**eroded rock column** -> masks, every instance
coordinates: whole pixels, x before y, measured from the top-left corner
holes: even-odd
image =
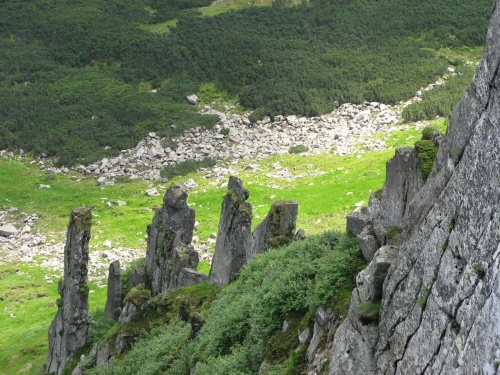
[[[89,331],[88,296],[89,290],[87,277],[89,253],[89,241],[91,234],[91,225],[92,221],[91,208],[87,206],[83,206],[72,211],[70,218],[64,255],[64,279],[59,281],[58,289],[61,297],[58,301],[58,310],[54,319],[50,326],[48,335],[49,345],[47,356],[47,362],[46,373],[55,374],[61,374],[66,364],[74,360],[76,351],[87,344],[90,338]]]
[[[207,281],[208,277],[196,270],[199,260],[198,255],[190,244],[191,243],[195,221],[195,211],[187,206],[187,189],[185,185],[174,181],[165,194],[163,207],[155,215],[148,232],[148,244],[145,265],[147,282],[151,289],[152,296],[168,292],[173,289],[197,284]]]
[[[228,186],[228,191],[223,201],[215,252],[212,262],[209,278],[211,283],[218,286],[224,285],[236,279],[241,268],[246,263],[247,257],[247,249],[251,248],[252,234],[251,235],[252,205],[245,201],[249,198],[249,192],[243,188],[242,180],[232,176],[230,176]]]

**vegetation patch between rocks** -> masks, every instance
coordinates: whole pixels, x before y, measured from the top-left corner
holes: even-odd
[[[374,322],[378,322],[380,307],[381,309],[381,301],[377,301],[373,302],[359,303],[357,310],[357,315],[359,319],[363,325],[369,324]]]

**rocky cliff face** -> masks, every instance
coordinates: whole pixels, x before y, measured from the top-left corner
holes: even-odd
[[[398,191],[411,191],[402,202],[408,206],[388,206],[384,212],[381,202],[367,210],[370,220],[388,225],[399,225],[392,219],[397,213],[404,230],[398,251],[386,252],[385,258],[394,258],[383,283],[380,316],[373,322],[360,322],[358,304],[372,301],[377,295],[366,290],[378,273],[380,282],[380,255],[376,255],[363,276],[358,278],[358,288],[354,290],[349,316],[336,332],[331,351],[330,374],[497,374],[500,360],[500,326],[498,322],[500,314],[500,168],[500,76],[498,72],[500,64],[500,3],[496,0],[494,6],[483,57],[474,80],[451,116],[449,129],[439,148],[432,173],[424,186],[403,187]],[[386,187],[402,185],[409,179],[394,180],[389,173]],[[411,175],[410,166],[401,175]]]
[[[49,346],[47,357],[46,372],[52,374],[61,374],[66,364],[74,360],[76,351],[87,344],[90,338],[89,333],[88,292],[89,294],[87,273],[88,267],[90,230],[92,221],[91,208],[84,206],[72,211],[69,224],[64,255],[64,280],[60,281],[58,287],[61,297],[58,301],[58,310],[49,330],[48,336]]]

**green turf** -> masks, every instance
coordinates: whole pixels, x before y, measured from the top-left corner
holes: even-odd
[[[341,230],[345,229],[345,215],[356,208],[356,204],[363,201],[368,204],[370,193],[382,187],[385,180],[385,162],[393,156],[395,147],[411,146],[421,138],[421,130],[411,129],[406,131],[397,130],[389,134],[379,134],[373,138],[384,139],[390,149],[380,152],[368,151],[359,158],[355,155],[342,157],[334,154],[302,156],[289,154],[274,156],[259,162],[248,160],[238,162],[235,167],[242,172],[235,174],[244,180],[244,187],[250,191],[249,201],[253,206],[253,228],[264,219],[273,201],[283,199],[295,199],[299,204],[297,227],[305,229],[306,235],[333,229]],[[98,188],[93,178],[84,178],[80,175],[58,176],[53,180],[47,180],[44,172],[29,164],[29,160],[12,160],[0,162],[0,200],[6,207],[15,206],[27,215],[36,212],[40,217],[34,230],[47,234],[52,233],[57,241],[63,241],[71,209],[85,204],[94,206],[91,247],[103,249],[102,242],[108,238],[116,245],[136,247],[145,251],[145,234],[147,225],[151,223],[153,213],[144,209],[162,205],[162,196],[152,197],[145,196],[145,190],[154,185],[163,194],[169,184],[149,183],[137,181]],[[25,373],[40,374],[47,350],[47,331],[56,311],[57,279],[50,285],[43,277],[52,273],[35,265],[7,264],[0,267],[0,373],[15,373],[29,363],[34,367]],[[195,203],[196,218],[200,223],[200,229],[196,234],[202,241],[208,239],[213,232],[217,232],[222,200],[227,191],[223,181],[205,178],[203,173],[199,172],[173,179],[182,182],[192,177],[199,186],[190,192],[188,203]],[[104,307],[106,288],[101,289],[90,283],[90,310]],[[273,166],[278,161],[294,175],[305,175],[301,178],[290,180],[266,176],[275,172]],[[124,207],[109,206],[104,203],[111,200],[122,200],[128,203]],[[259,163],[262,171],[244,170],[245,165]],[[446,120],[431,122],[444,132],[447,124]],[[199,266],[200,271],[209,274],[208,262],[202,261]],[[41,183],[51,185],[51,189],[37,189]],[[17,219],[23,218],[23,214],[17,213]],[[319,170],[325,173],[314,176]]]
[[[48,328],[57,311],[56,300],[60,297],[57,291],[58,278],[49,278],[54,282],[49,284],[45,278],[46,275],[51,276],[50,272],[37,266],[29,266],[22,264],[9,264],[0,267],[0,373],[13,374],[24,368],[31,368],[25,374],[42,374],[47,352],[47,346]],[[90,291],[89,300],[90,311],[96,308],[105,308],[107,288],[99,288],[90,281],[89,286]]]

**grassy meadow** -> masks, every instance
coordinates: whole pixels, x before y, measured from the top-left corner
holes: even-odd
[[[388,149],[380,152],[368,151],[360,144],[358,154],[343,156],[332,154],[310,155],[306,156],[293,154],[271,156],[261,161],[249,160],[235,160],[233,165],[238,171],[235,175],[243,179],[245,188],[250,191],[249,201],[253,206],[253,228],[264,219],[274,199],[295,199],[299,204],[297,228],[302,228],[310,235],[333,229],[344,230],[345,216],[359,205],[367,205],[371,192],[381,188],[385,180],[385,162],[394,155],[395,147],[412,146],[420,137],[421,131],[410,125],[408,130],[397,126],[391,134],[378,134],[375,138],[385,140]],[[146,250],[145,229],[151,222],[155,207],[161,206],[163,193],[170,184],[136,181],[107,186],[97,186],[95,178],[83,176],[72,172],[68,175],[49,175],[27,159],[0,161],[0,200],[5,207],[16,206],[20,211],[6,220],[20,222],[26,215],[37,213],[39,217],[33,232],[39,232],[58,242],[63,242],[71,209],[84,204],[93,206],[93,217],[91,251],[104,250],[103,241],[109,238],[116,247],[122,246]],[[48,327],[56,312],[57,278],[34,262],[30,264],[16,263],[1,264],[0,270],[0,374],[13,374],[24,368],[29,375],[41,373],[46,356]],[[198,185],[190,194],[188,202],[192,204],[201,227],[195,235],[203,241],[209,238],[210,234],[217,231],[222,199],[228,189],[222,185],[228,180],[207,179],[202,171],[177,178],[173,181],[185,181],[191,177]],[[106,290],[91,283],[90,310],[104,307]],[[289,177],[281,178],[274,176],[276,162],[289,172]],[[148,196],[144,191],[155,186],[162,195],[155,197]],[[432,121],[442,131],[446,130],[447,120]],[[126,206],[107,206],[106,202],[126,201]],[[209,268],[208,262],[201,262],[199,269],[208,274]],[[50,185],[51,189],[38,189],[40,184]]]

